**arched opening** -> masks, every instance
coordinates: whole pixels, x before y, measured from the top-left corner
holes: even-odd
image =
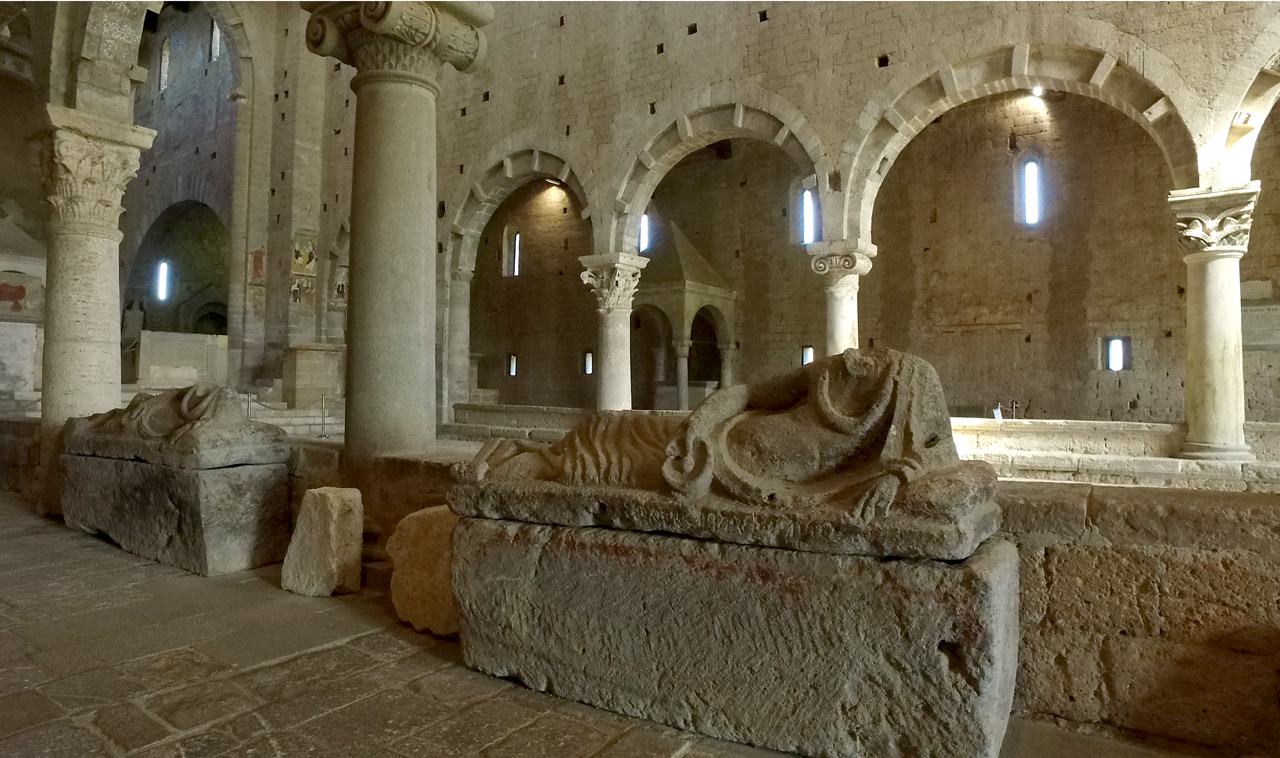
[[[689,382],[707,385],[708,390],[714,390],[721,380],[721,362],[720,339],[711,307],[704,307],[695,314],[691,327],[690,340],[691,344],[689,358]]]
[[[1280,377],[1280,335],[1271,314],[1280,303],[1280,246],[1270,242],[1280,238],[1280,196],[1275,189],[1280,186],[1280,106],[1275,106],[1259,128],[1252,154],[1251,171],[1253,179],[1260,180],[1262,187],[1253,216],[1249,250],[1240,260],[1242,319],[1244,343],[1243,361],[1247,421],[1280,422],[1280,400],[1274,390]]]
[[[582,201],[559,180],[538,178],[520,185],[496,208],[480,235],[470,287],[470,351],[477,356],[477,388],[496,392],[498,403],[587,408],[594,404],[594,375],[584,372],[584,353],[597,350],[595,299],[581,281],[578,257],[591,254],[591,221],[582,217]],[[516,358],[518,369],[513,375],[510,370],[511,356]]]
[[[139,328],[151,331],[197,333],[196,320],[210,311],[210,305],[217,305],[225,317],[229,280],[229,231],[211,207],[196,201],[184,201],[170,206],[153,222],[143,237],[123,299],[126,311],[137,309],[144,314]]]
[[[637,298],[656,303],[674,302],[667,310],[685,309],[684,324],[701,324],[705,345],[690,348],[690,382],[720,380],[719,344],[741,342],[739,381],[751,382],[792,369],[799,344],[815,344],[824,334],[825,305],[802,236],[803,179],[812,175],[813,165],[800,165],[792,155],[771,142],[741,137],[717,142],[688,154],[661,179],[647,207],[652,242],[646,255],[652,260],[642,274]],[[697,320],[693,310],[710,301],[722,308],[713,319],[707,311]],[[691,333],[676,338],[696,341]],[[691,393],[690,404],[696,404],[696,393]],[[719,292],[719,300],[706,296]]]
[[[633,310],[631,318],[631,371],[633,408],[639,410],[649,410],[674,407],[675,390],[674,385],[675,373],[673,341],[673,332],[670,321],[663,311],[653,305],[640,305]]]
[[[925,357],[937,368],[955,415],[991,417],[993,407],[1019,405],[1018,417],[1172,422],[1181,419],[1185,273],[1166,201],[1175,181],[1156,141],[1124,113],[1092,98],[1052,91],[1039,98],[1024,90],[977,99],[945,113],[923,129],[898,157],[880,189],[874,216],[875,265],[860,285],[861,344],[896,348]],[[1041,204],[1036,224],[1026,217],[1026,166],[1037,165]],[[1108,346],[1121,337],[1131,349],[1120,370],[1110,370]]]

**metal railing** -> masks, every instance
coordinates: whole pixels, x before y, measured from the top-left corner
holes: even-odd
[[[289,410],[308,410],[319,405],[320,413],[320,438],[330,438],[327,428],[329,420],[331,406],[341,407],[345,413],[346,403],[330,396],[326,393],[322,393],[318,400],[308,404],[295,407]],[[268,411],[277,410],[256,399],[253,395],[246,394],[246,418],[253,419],[253,406],[256,405]],[[338,420],[336,414],[333,414],[333,422]]]

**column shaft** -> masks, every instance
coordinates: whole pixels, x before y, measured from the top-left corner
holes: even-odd
[[[452,404],[470,401],[470,323],[471,275],[455,276],[450,283],[449,298],[449,323],[448,327],[449,341],[449,408],[445,409],[446,417],[452,419],[453,415]]]
[[[631,386],[630,329],[631,309],[622,310],[600,310],[600,347],[597,407],[601,410],[629,410],[632,406]]]
[[[689,355],[691,346],[689,342],[678,342],[674,343],[676,363],[677,409],[684,410],[689,410],[689,384],[688,367]]]
[[[1242,252],[1225,252],[1206,251],[1185,256],[1188,268],[1187,291],[1187,324],[1185,397],[1188,432],[1184,456],[1217,458],[1243,456],[1252,457],[1244,437],[1245,404],[1244,399],[1239,267]]]
[[[857,305],[858,277],[853,275],[829,284],[825,289],[826,299],[826,353],[831,356],[859,346]]]
[[[435,438],[435,215],[436,166],[435,93],[422,76],[392,70],[359,73],[351,84],[358,97],[354,145],[347,329],[347,401],[345,443],[348,470],[366,467],[377,454],[423,448]]]
[[[735,345],[720,345],[721,367],[720,388],[732,386],[735,382],[735,370],[737,351]]]

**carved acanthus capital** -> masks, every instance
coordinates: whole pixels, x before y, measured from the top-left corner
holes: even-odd
[[[629,312],[632,308],[633,299],[640,280],[640,272],[648,263],[648,258],[625,254],[612,255],[586,256],[578,258],[587,269],[581,274],[582,281],[591,287],[598,300],[598,311],[602,313],[621,312]]]
[[[102,227],[117,234],[124,193],[129,182],[137,174],[141,151],[149,147],[155,134],[152,130],[106,121],[58,106],[47,106],[51,128],[32,139],[46,196],[51,208],[50,223],[56,225],[79,224]]]
[[[484,59],[487,41],[478,28],[492,22],[492,8],[488,3],[470,2],[426,2],[402,0],[380,2],[303,2],[302,7],[311,12],[307,27],[307,47],[316,54],[335,58],[356,68],[362,73],[374,71],[400,71],[432,78],[441,64],[448,64],[463,72]]]
[[[1243,252],[1248,246],[1252,217],[1261,183],[1255,181],[1235,188],[1206,190],[1202,189],[1178,190],[1170,193],[1169,202],[1176,216],[1180,244],[1191,251],[1225,250]]]

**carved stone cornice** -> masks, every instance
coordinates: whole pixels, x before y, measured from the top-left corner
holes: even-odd
[[[32,139],[50,211],[49,223],[54,227],[72,225],[96,227],[107,233],[118,235],[119,218],[123,210],[122,201],[128,183],[137,173],[141,151],[150,146],[155,134],[153,130],[108,121],[60,106],[47,106],[50,128]]]
[[[578,258],[586,269],[581,275],[582,281],[591,287],[598,300],[598,313],[631,312],[633,300],[640,278],[640,272],[650,262],[645,257],[625,254],[609,255],[585,256]]]
[[[1216,251],[1243,253],[1248,248],[1252,217],[1261,183],[1255,180],[1247,185],[1224,189],[1200,189],[1178,190],[1170,193],[1169,203],[1176,216],[1180,245],[1193,252]]]
[[[448,64],[460,71],[466,71],[484,59],[487,41],[478,28],[492,21],[492,7],[487,3],[463,2],[426,2],[403,0],[378,2],[304,2],[301,7],[311,12],[307,27],[307,47],[318,55],[332,57],[355,67],[362,73],[381,71],[408,73],[432,79],[441,64]]]

